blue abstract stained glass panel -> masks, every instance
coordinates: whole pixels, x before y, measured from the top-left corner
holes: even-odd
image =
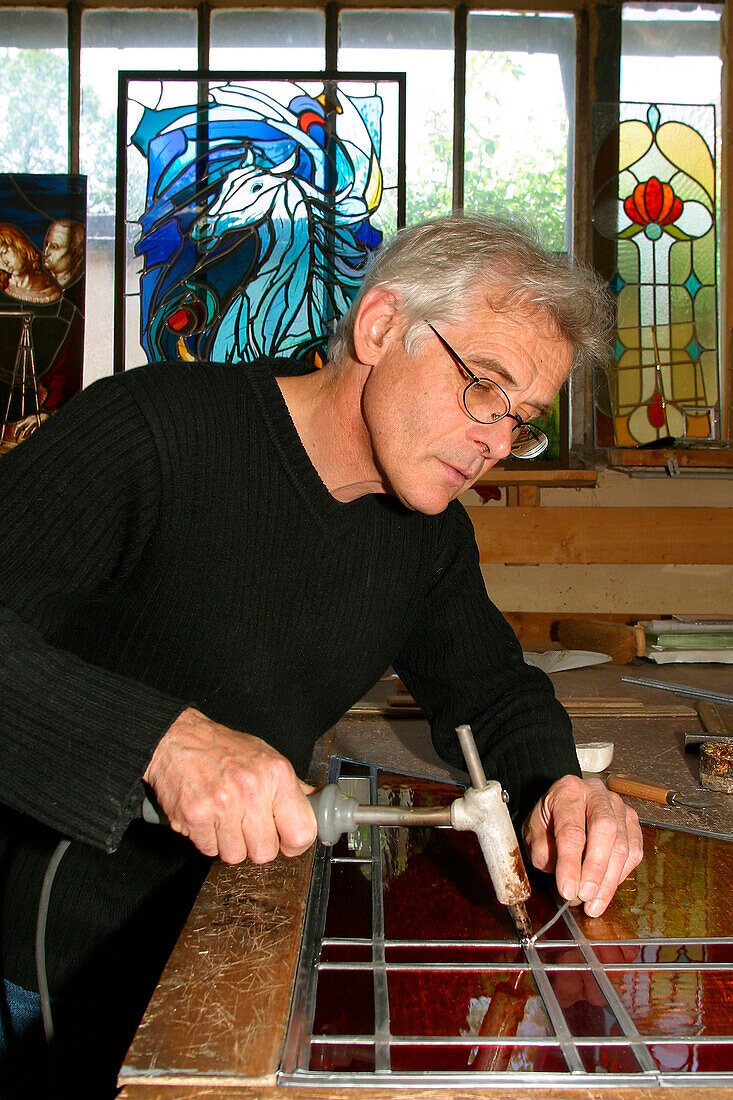
[[[374,250],[404,221],[404,78],[357,74],[327,79],[319,74],[278,77],[189,74],[123,74],[119,125],[125,127],[126,210],[117,225],[116,329],[118,360],[129,366],[160,359],[247,362],[261,356],[293,356],[321,363],[334,322],[350,307]]]

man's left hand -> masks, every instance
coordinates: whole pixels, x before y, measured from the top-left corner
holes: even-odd
[[[574,775],[566,775],[551,786],[526,820],[522,832],[527,851],[534,866],[543,871],[555,873],[558,890],[564,899],[583,901],[586,914],[595,918],[605,911],[619,885],[641,861],[643,854],[642,836],[637,814],[598,779],[584,780]]]

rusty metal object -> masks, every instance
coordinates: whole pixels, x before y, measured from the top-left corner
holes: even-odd
[[[705,743],[700,746],[700,756],[699,773],[701,785],[707,789],[725,793],[733,793],[733,742],[719,740]]]

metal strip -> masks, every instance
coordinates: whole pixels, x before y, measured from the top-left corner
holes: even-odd
[[[549,1018],[558,1039],[564,1057],[571,1073],[576,1074],[586,1074],[585,1069],[557,998],[544,969],[535,945],[529,941],[521,943],[526,956]]]
[[[391,1070],[390,1051],[390,1026],[388,989],[386,971],[383,890],[383,874],[380,830],[380,826],[372,826],[370,830],[372,866],[372,926],[373,942],[372,946],[374,1005],[374,1039],[375,1071],[378,1075],[389,1074]],[[375,766],[370,769],[370,803],[375,806],[378,802],[377,771]]]
[[[563,916],[564,920],[590,967],[592,973],[622,1029],[624,1033],[629,1039],[631,1048],[639,1064],[645,1072],[657,1074],[658,1069],[641,1038],[630,1016],[604,970],[593,949],[574,917],[571,910],[566,910]]]
[[[668,683],[646,678],[621,676],[620,680],[633,684],[670,691],[676,694],[695,698],[704,699],[725,704],[733,704],[733,695],[704,689],[698,689],[684,685]]]
[[[601,938],[591,941],[593,947],[604,946],[666,946],[733,945],[733,937],[644,937],[640,938],[621,938],[617,939]],[[519,949],[521,945],[518,941],[481,939],[473,940],[449,939],[395,939],[385,941],[391,947],[407,948],[411,947],[444,948],[469,948],[506,949],[513,946]],[[355,937],[324,937],[323,944],[357,945],[371,942],[365,938]],[[550,939],[542,941],[540,948],[545,949],[567,948],[574,945],[572,939]]]
[[[528,967],[520,963],[480,963],[448,962],[406,963],[388,961],[382,964],[386,972],[450,972],[510,973],[527,971]],[[604,972],[637,973],[670,972],[683,972],[687,971],[707,973],[733,971],[733,963],[670,963],[653,964],[627,964],[621,963],[603,964]],[[318,964],[320,970],[370,970],[376,968],[373,961],[323,961]],[[559,973],[588,970],[588,963],[577,963],[563,964],[541,964],[544,971],[548,973]]]
[[[310,1044],[315,1011],[318,976],[318,961],[325,927],[330,887],[330,849],[317,842],[306,909],[299,957],[291,1002],[291,1014],[280,1064],[285,1072],[307,1071],[310,1063]],[[339,762],[332,756],[328,770],[328,781],[333,782],[337,779]]]
[[[561,1046],[557,1036],[490,1036],[480,1037],[475,1035],[455,1036],[438,1036],[405,1035],[391,1037],[392,1046],[454,1046],[458,1047],[497,1046],[533,1047],[538,1046]],[[675,1035],[651,1033],[642,1040],[646,1046],[653,1045],[677,1046],[683,1044],[733,1046],[733,1036],[719,1036],[688,1034]],[[623,1035],[584,1035],[572,1038],[576,1047],[594,1047],[600,1045],[630,1048],[629,1038]],[[369,1035],[354,1034],[333,1036],[313,1036],[312,1044],[329,1046],[370,1045],[373,1037]]]

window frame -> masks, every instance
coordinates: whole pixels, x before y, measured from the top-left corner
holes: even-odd
[[[594,103],[619,100],[621,52],[621,3],[609,4],[601,0],[553,0],[467,3],[454,0],[403,0],[402,5],[389,0],[302,0],[296,7],[325,12],[325,70],[338,70],[339,12],[368,7],[387,10],[403,7],[454,12],[453,210],[462,210],[464,179],[464,144],[467,32],[469,14],[473,11],[533,11],[570,14],[574,17],[576,38],[572,240],[574,255],[583,262],[590,261],[591,159],[591,117]],[[733,174],[730,169],[730,142],[722,141],[721,223],[719,230],[721,264],[720,311],[721,355],[727,358],[721,373],[721,444],[731,440],[733,384],[733,278],[730,260],[731,245],[726,211],[733,206]],[[69,173],[78,173],[81,94],[81,34],[84,12],[101,9],[141,9],[140,0],[97,0],[85,5],[75,0],[46,0],[40,4],[0,1],[0,8],[65,8],[68,22],[68,79]],[[211,12],[215,10],[289,9],[296,5],[286,0],[236,0],[147,0],[143,7],[150,10],[183,9],[197,12],[197,69],[209,70]],[[596,464],[604,465],[603,453],[594,451],[591,380],[580,377],[573,379],[570,397],[571,434],[570,452]],[[722,103],[721,133],[726,134],[733,95],[728,28],[729,5],[725,4],[721,22],[721,37],[724,47],[721,99]]]

